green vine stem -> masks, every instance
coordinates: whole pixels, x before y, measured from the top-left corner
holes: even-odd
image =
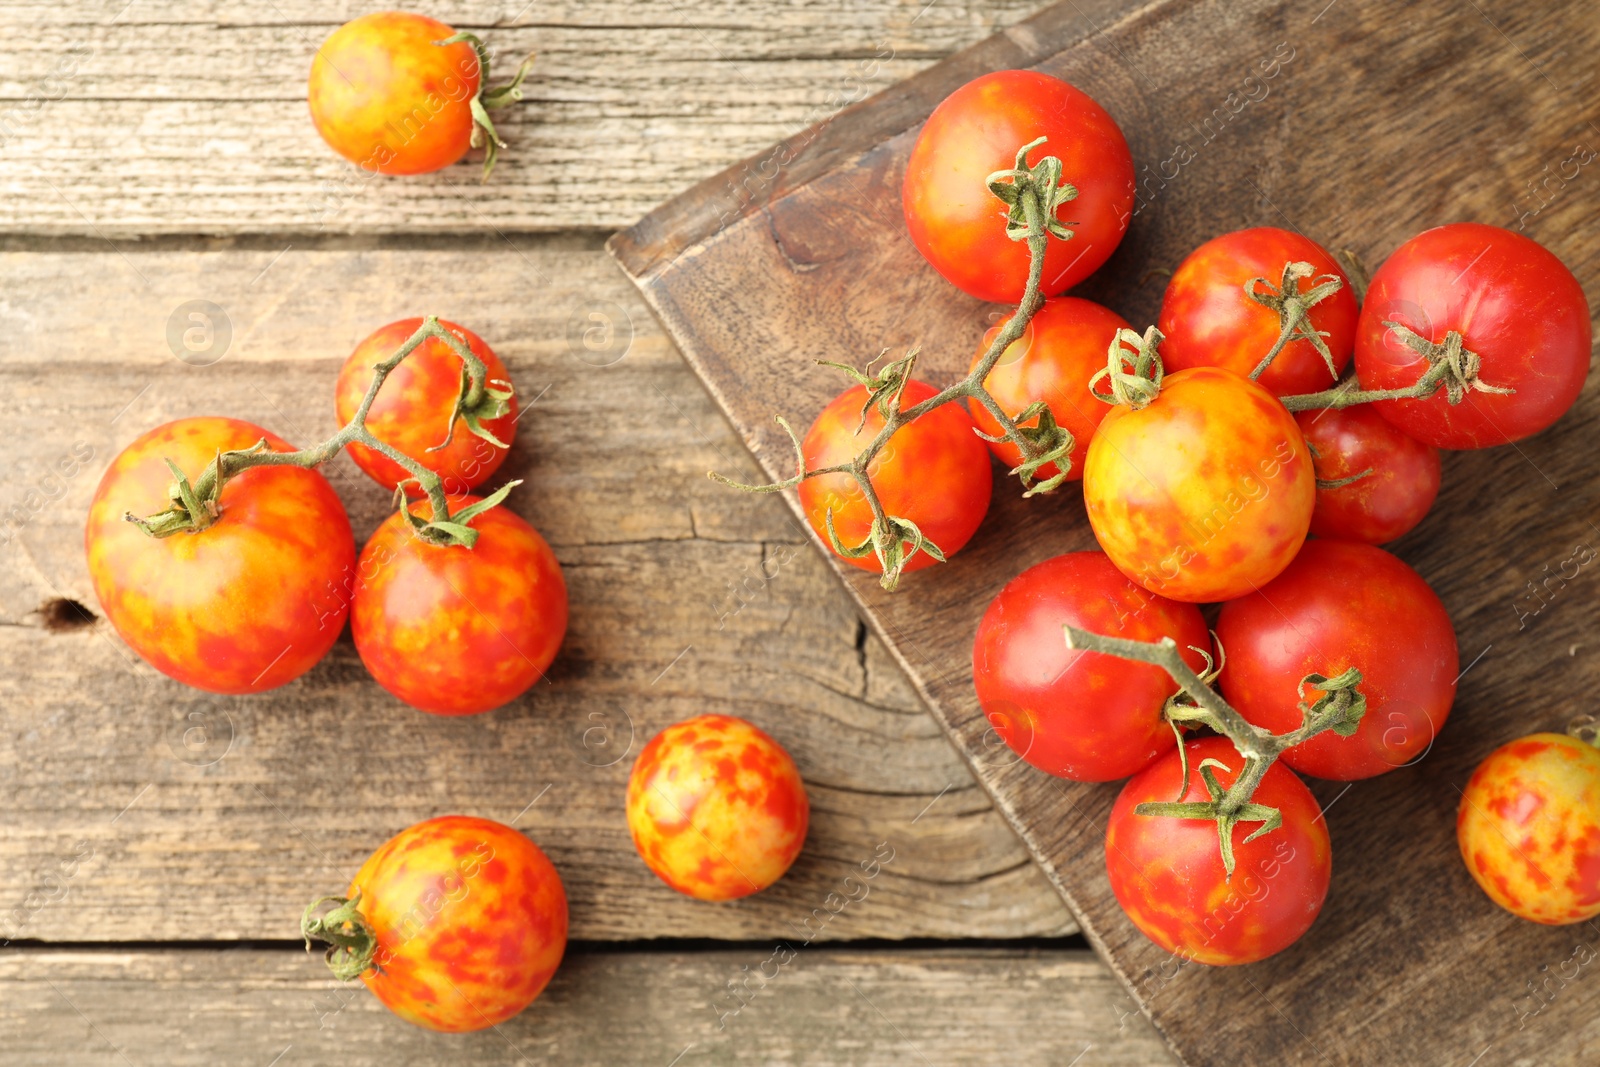
[[[490,55],[486,46],[476,35],[464,31],[432,43],[441,47],[463,42],[471,44],[477,54],[479,70],[479,88],[469,104],[474,123],[469,144],[474,148],[486,147],[482,180],[487,181],[498,157],[498,150],[507,146],[499,137],[488,110],[523,100],[522,84],[535,58],[531,53],[524,59],[512,81],[493,90],[486,90],[489,75]]]
[[[1491,385],[1480,380],[1481,356],[1465,347],[1464,339],[1458,331],[1450,330],[1442,342],[1432,342],[1399,323],[1385,320],[1384,325],[1391,330],[1410,348],[1428,360],[1429,368],[1412,386],[1395,389],[1363,390],[1354,378],[1350,378],[1329,389],[1316,393],[1282,397],[1282,402],[1291,411],[1348,407],[1380,400],[1408,399],[1424,399],[1443,389],[1451,406],[1459,404],[1470,391],[1501,395],[1513,393],[1513,389]]]
[[[1280,284],[1275,286],[1266,277],[1255,277],[1244,283],[1243,290],[1247,298],[1277,313],[1280,318],[1280,334],[1271,348],[1248,376],[1253,380],[1259,379],[1288,344],[1296,340],[1308,340],[1323,358],[1332,379],[1338,380],[1338,369],[1325,340],[1328,334],[1313,327],[1308,317],[1309,311],[1344,286],[1341,278],[1332,274],[1317,276],[1312,264],[1302,261],[1285,263]],[[1312,279],[1312,288],[1302,293],[1298,283],[1303,279]]]
[[[342,981],[352,981],[375,967],[374,960],[378,947],[378,938],[373,928],[358,909],[361,894],[359,890],[353,898],[332,896],[320,898],[307,907],[303,913],[301,929],[309,953],[315,941],[329,945],[324,957],[336,978]],[[336,906],[320,916],[316,912],[329,902]]]

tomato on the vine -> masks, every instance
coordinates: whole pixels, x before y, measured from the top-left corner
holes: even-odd
[[[1295,419],[1316,456],[1314,462],[1319,481],[1335,483],[1355,478],[1346,485],[1319,486],[1310,532],[1321,537],[1381,544],[1396,540],[1421,522],[1436,499],[1442,479],[1438,449],[1409,437],[1367,404],[1341,409],[1335,408],[1298,412]]]

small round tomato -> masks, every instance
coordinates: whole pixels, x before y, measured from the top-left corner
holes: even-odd
[[[1194,670],[1204,671],[1211,640],[1198,608],[1159,597],[1128,581],[1101,551],[1084,551],[1056,557],[1028,569],[1007,584],[988,607],[979,626],[973,650],[974,680],[980,704],[999,736],[1033,766],[1052,774],[1080,781],[1109,781],[1135,774],[1176,745],[1174,733],[1162,715],[1165,702],[1178,688],[1162,668],[1104,654],[1067,649],[1063,627],[1067,624],[1106,636],[1148,641],[1173,638]]]
[[[547,543],[531,525],[501,505],[471,518],[468,525],[480,533],[474,547],[433,544],[419,538],[398,511],[385,520],[362,550],[351,618],[354,643],[366,668],[386,690],[415,708],[443,715],[470,715],[500,707],[519,696],[544,674],[560,647],[568,619],[567,593],[559,564]],[[476,502],[475,497],[451,499],[452,513]],[[413,514],[429,515],[426,501],[412,503]]]
[[[1305,312],[1309,328],[1323,333],[1335,371],[1308,338],[1289,341],[1257,380],[1277,396],[1316,392],[1333,386],[1350,360],[1358,314],[1357,297],[1340,265],[1321,245],[1297,233],[1267,226],[1228,233],[1202,244],[1181,263],[1169,281],[1157,325],[1165,336],[1161,351],[1166,368],[1173,371],[1202,366],[1219,366],[1247,377],[1270,351],[1281,334],[1281,313],[1246,296],[1245,285],[1255,278],[1264,278],[1275,288],[1281,287],[1288,263],[1309,263],[1315,275],[1296,280],[1298,293],[1306,293],[1331,276],[1342,284]]]
[[[1368,707],[1354,735],[1345,738],[1329,730],[1285,751],[1281,759],[1296,770],[1315,777],[1342,780],[1367,778],[1400,767],[1426,752],[1447,718],[1453,702],[1459,668],[1457,642],[1451,621],[1439,598],[1416,572],[1392,554],[1368,544],[1312,539],[1280,575],[1257,591],[1223,606],[1215,630],[1226,660],[1218,681],[1224,696],[1248,721],[1278,734],[1292,731],[1303,723],[1298,702],[1314,703],[1323,693],[1309,686],[1302,697],[1298,690],[1303,677],[1315,673],[1333,679],[1353,666],[1363,673],[1359,688]]]
[[[710,713],[669,726],[644,746],[630,773],[626,797],[627,820],[636,848],[648,867],[668,885],[686,895],[708,901],[734,900],[763,890],[781,878],[799,855],[809,826],[809,804],[801,777],[788,753],[766,733],[740,718]]]
[[[377,438],[442,476],[447,494],[462,495],[486,481],[502,464],[516,433],[518,407],[514,394],[507,402],[507,411],[480,424],[507,447],[501,448],[471,431],[460,416],[451,428],[449,421],[460,393],[463,362],[444,340],[429,336],[388,375],[369,410],[365,426]],[[336,384],[336,416],[341,425],[347,424],[357,412],[371,382],[375,365],[390,358],[423,324],[421,317],[394,322],[367,336],[345,361]],[[358,442],[346,446],[356,464],[375,481],[391,490],[414,475],[394,461]],[[485,381],[503,389],[510,387],[508,371],[490,347],[472,331],[443,320],[439,325],[461,338],[485,364]],[[450,443],[437,451],[430,451],[444,441],[449,431]],[[407,492],[420,495],[421,489],[412,482]]]
[[[1600,915],[1600,750],[1583,740],[1561,734],[1538,733],[1498,748],[1478,766],[1463,792],[1458,813],[1457,840],[1469,872],[1495,903],[1523,919],[1553,925],[1581,922]]]
[[[216,520],[203,529],[154,538],[123,518],[129,513],[146,518],[168,506],[174,477],[164,461],[171,460],[193,483],[221,451],[247,450],[263,440],[273,452],[290,452],[294,447],[260,427],[231,418],[182,418],[155,428],[133,441],[108,467],[91,502],[85,532],[88,567],[102,609],[124,641],[155,668],[185,684],[216,693],[241,694],[266,691],[298,678],[320,660],[337,639],[347,616],[356,555],[350,525],[337,495],[318,471],[283,465],[250,468],[225,481]]]
[[[1306,445],[1290,413],[1262,386],[1227,370],[1201,366],[1166,377],[1157,397],[1144,407],[1113,406],[1091,441],[1084,467],[1084,498],[1091,526],[1102,549],[1124,574],[1150,591],[1177,600],[1199,603],[1233,599],[1272,580],[1295,556],[1307,534],[1315,499],[1315,474]]]
[[[1186,742],[1191,773],[1188,792],[1179,796],[1183,778],[1179,754],[1175,750],[1124,785],[1108,818],[1106,860],[1113,894],[1132,922],[1157,945],[1180,957],[1211,965],[1251,964],[1283,950],[1304,934],[1322,909],[1331,876],[1331,845],[1319,805],[1305,785],[1281,763],[1269,767],[1251,801],[1279,809],[1284,823],[1250,842],[1244,840],[1262,824],[1241,821],[1231,831],[1236,868],[1228,879],[1220,850],[1216,822],[1135,814],[1135,808],[1144,802],[1203,802],[1211,799],[1197,767],[1203,759],[1219,759],[1229,770],[1214,770],[1220,786],[1231,786],[1244,762],[1226,738],[1210,737]]]
[[[1049,139],[1026,156],[1030,165],[1050,155],[1063,161],[1063,181],[1072,185],[1079,195],[1058,207],[1057,218],[1074,234],[1069,240],[1049,239],[1041,283],[1044,295],[1059,294],[1092,274],[1118,246],[1131,218],[1135,189],[1133,159],[1121,130],[1107,112],[1091,98],[1064,81],[1035,71],[1013,70],[983,75],[952,93],[929,116],[907,160],[902,196],[905,218],[913,244],[944,277],[974,297],[989,302],[1017,304],[1025,291],[1030,259],[1027,243],[1006,237],[1007,206],[990,192],[985,181],[991,173],[1014,168],[1018,149],[1042,136]]]
[[[1310,531],[1320,537],[1384,544],[1397,539],[1420,523],[1432,506],[1440,488],[1441,468],[1438,450],[1405,435],[1368,404],[1347,408],[1297,412],[1296,421],[1316,456],[1314,463],[1319,481],[1336,482],[1370,471],[1353,482],[1335,487],[1319,486]]]
[[[1075,444],[1069,458],[1068,480],[1079,480],[1089,442],[1109,407],[1089,394],[1088,381],[1107,364],[1107,350],[1121,329],[1131,328],[1125,319],[1105,307],[1083,299],[1064,297],[1048,299],[1029,323],[1021,337],[1009,345],[983,383],[1007,415],[1014,417],[1040,400],[1048,405],[1057,423],[1073,435]],[[969,398],[968,407],[978,428],[992,437],[1001,434],[1000,425],[982,404]],[[989,442],[990,451],[1010,469],[1024,461],[1020,449],[1009,441]],[[986,332],[971,367],[976,368],[1009,319],[1010,315]],[[1043,482],[1059,473],[1053,462],[1040,468],[1034,479]]]
[[[981,523],[989,505],[993,484],[989,453],[962,405],[945,403],[900,429],[868,466],[868,476],[888,515],[914,522],[925,536],[949,557],[964,546]],[[855,386],[836,397],[814,421],[801,445],[808,470],[846,463],[862,452],[885,424],[875,406],[857,433],[867,392],[863,386]],[[872,510],[854,477],[840,473],[806,479],[798,487],[799,499],[813,530],[828,545],[827,516],[831,509],[835,531],[845,546],[866,543],[872,527]],[[901,397],[901,411],[936,394],[937,389],[914,379],[906,384]],[[874,552],[844,561],[877,574],[882,568]],[[937,562],[933,556],[919,551],[903,568],[912,572]]]
[[[1591,360],[1591,325],[1587,301],[1579,282],[1559,259],[1533,240],[1505,229],[1476,223],[1457,223],[1426,230],[1399,247],[1372,277],[1358,325],[1354,364],[1364,389],[1405,388],[1417,382],[1430,367],[1429,360],[1409,346],[1391,321],[1436,344],[1446,342],[1449,332],[1460,334],[1464,348],[1480,356],[1479,381],[1509,393],[1468,390],[1459,404],[1451,405],[1443,388],[1428,398],[1379,401],[1373,406],[1406,434],[1436,447],[1458,449],[1486,447],[1523,439],[1553,424],[1578,399]]]

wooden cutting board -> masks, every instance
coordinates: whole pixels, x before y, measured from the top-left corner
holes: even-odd
[[[1030,66],[1065,78],[1097,98],[1120,121],[1134,151],[1143,203],[1118,254],[1077,292],[1110,305],[1141,328],[1155,319],[1167,271],[1207,237],[1250,225],[1289,226],[1375,264],[1417,230],[1465,218],[1522,228],[1568,262],[1591,295],[1600,290],[1600,161],[1594,90],[1600,86],[1600,18],[1576,0],[1518,6],[1505,0],[1334,1],[1167,0],[1084,37],[1079,4],[1068,0],[665,204],[610,245],[770,476],[790,475],[793,455],[773,415],[804,427],[843,383],[814,359],[856,361],[921,345],[921,375],[941,385],[959,377],[996,309],[965,298],[924,263],[903,233],[899,190],[905,159],[922,120],[949,91],[987,70]],[[1326,909],[1304,940],[1270,961],[1235,969],[1179,966],[1131,927],[1110,894],[1103,859],[1104,821],[1118,787],[1061,782],[1018,762],[988,728],[973,694],[969,649],[983,607],[1009,578],[1046,557],[1094,545],[1075,484],[1049,499],[1026,501],[999,474],[994,506],[976,538],[950,565],[915,574],[889,595],[859,571],[839,569],[843,580],[1129,991],[1126,1011],[1145,1010],[1188,1064],[1536,1065],[1600,1062],[1600,923],[1546,930],[1499,912],[1467,876],[1453,834],[1459,790],[1478,761],[1504,741],[1592,710],[1600,671],[1600,633],[1593,629],[1600,568],[1562,566],[1600,540],[1594,444],[1600,433],[1595,381],[1556,428],[1515,447],[1445,456],[1445,487],[1430,518],[1394,548],[1437,589],[1456,621],[1464,670],[1452,719],[1421,763],[1367,783],[1313,783],[1328,812],[1336,866]],[[1275,77],[1244,84],[1276,58]]]

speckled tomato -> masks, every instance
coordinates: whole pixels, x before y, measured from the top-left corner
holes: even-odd
[[[1297,771],[1317,777],[1344,780],[1367,778],[1403,765],[1426,752],[1443,726],[1453,702],[1459,668],[1457,642],[1451,621],[1439,598],[1416,572],[1392,554],[1368,544],[1312,539],[1281,574],[1258,591],[1224,605],[1215,629],[1227,659],[1218,681],[1224,695],[1248,721],[1280,734],[1301,726],[1298,685],[1308,673],[1333,678],[1354,666],[1362,672],[1361,690],[1368,707],[1355,734],[1347,738],[1328,730],[1284,752],[1282,759]],[[1304,700],[1314,702],[1322,692],[1307,688]]]
[[[461,358],[443,341],[430,336],[389,374],[368,412],[366,426],[375,437],[442,475],[447,494],[464,494],[486,481],[500,466],[508,451],[471,432],[462,418],[456,420],[448,447],[429,452],[446,439],[449,419],[460,392]],[[343,364],[336,386],[336,415],[341,426],[349,422],[356,413],[372,379],[372,367],[392,356],[422,325],[423,319],[411,318],[385,325],[362,341]],[[350,444],[347,449],[359,467],[387,489],[413,476],[393,460],[361,444]],[[439,325],[459,336],[485,364],[486,380],[508,388],[510,378],[503,363],[480,337],[461,326],[442,320]],[[494,437],[509,447],[516,432],[518,405],[514,395],[504,415],[481,423]],[[414,482],[407,491],[420,494]]]
[[[636,849],[650,869],[673,889],[701,900],[724,901],[744,897],[769,887],[787,871],[801,851],[808,830],[809,806],[804,786],[792,758],[774,739],[744,719],[710,713],[669,726],[644,746],[631,771],[626,798],[627,819]]]
[[[1269,767],[1252,800],[1281,810],[1283,825],[1247,843],[1244,839],[1261,827],[1259,823],[1239,823],[1231,832],[1236,866],[1230,882],[1225,873],[1215,822],[1137,815],[1134,809],[1143,802],[1204,801],[1210,799],[1200,773],[1192,773],[1188,793],[1179,796],[1183,771],[1175,750],[1124,785],[1109,817],[1105,858],[1113,892],[1128,917],[1150,940],[1177,956],[1213,966],[1256,962],[1283,950],[1307,932],[1323,906],[1331,875],[1331,848],[1320,806],[1305,785],[1281,763]],[[1211,737],[1187,742],[1191,769],[1206,759],[1218,759],[1231,770],[1215,772],[1224,789],[1234,781],[1242,760],[1226,738]]]
[[[373,967],[361,979],[387,1008],[413,1024],[441,1032],[468,1032],[497,1025],[521,1012],[541,993],[561,963],[568,935],[568,906],[561,878],[547,856],[520,831],[488,819],[456,815],[429,819],[400,832],[369,857],[351,883],[347,896],[361,895],[357,908],[378,937]]]
[[[1197,603],[1229,600],[1267,583],[1292,560],[1306,537],[1315,500],[1315,473],[1303,437],[1289,412],[1260,385],[1226,370],[1201,366],[1166,377],[1158,397],[1142,408],[1113,406],[1091,442],[1084,468],[1084,496],[1090,522],[1100,545],[1124,574],[1151,591],[1173,599]]]
[[[502,706],[525,692],[553,661],[565,632],[568,616],[567,592],[558,562],[546,542],[531,525],[501,505],[470,519],[469,526],[481,534],[473,547],[431,544],[417,537],[398,512],[384,522],[362,550],[352,613],[352,634],[361,659],[375,679],[396,697],[421,710],[447,715],[473,714]],[[474,496],[451,499],[452,513],[477,501]],[[427,502],[412,503],[414,514],[429,515]]]
[[[343,25],[325,40],[313,58],[307,99],[318,134],[339,154],[365,169],[391,175],[413,175],[439,170],[459,160],[469,149],[473,125],[471,102],[479,91],[481,72],[478,54],[470,43],[460,42],[441,47],[433,43],[454,36],[453,28],[424,15],[390,11],[365,15]]]
[[[1069,480],[1079,480],[1088,444],[1109,408],[1088,393],[1088,380],[1107,364],[1107,349],[1120,330],[1130,328],[1125,319],[1099,304],[1073,297],[1049,298],[1029,323],[1021,338],[1010,345],[985,380],[985,387],[1008,415],[1015,416],[1032,404],[1044,400],[1059,425],[1071,432],[1075,443],[1070,458]],[[993,437],[1002,433],[999,424],[982,404],[969,399],[968,408],[979,429]],[[1009,469],[1023,461],[1021,451],[1009,442],[989,442],[990,451]],[[974,370],[1011,316],[1007,317],[986,332],[973,361]],[[1046,464],[1035,477],[1039,482],[1057,475],[1056,464]]]
[[[1055,775],[1081,781],[1109,781],[1133,775],[1175,746],[1175,736],[1162,714],[1165,701],[1177,688],[1163,669],[1103,654],[1067,649],[1062,632],[1066,623],[1101,635],[1147,641],[1173,638],[1194,670],[1204,670],[1211,640],[1198,608],[1156,596],[1127,580],[1101,551],[1085,551],[1059,556],[1034,566],[1009,582],[989,605],[978,628],[973,654],[974,679],[979,701],[996,733],[1032,765]]]
[[[1457,821],[1458,844],[1469,872],[1493,901],[1519,917],[1549,925],[1580,922],[1600,916],[1600,750],[1582,739],[1561,734],[1539,732],[1498,748],[1478,766],[1462,794]]]
[[[952,93],[931,113],[908,158],[902,193],[905,218],[912,242],[944,277],[979,300],[1017,305],[1024,291],[1030,262],[1027,244],[1006,237],[1007,206],[989,191],[985,179],[993,172],[1013,169],[1018,149],[1044,135],[1049,140],[1028,154],[1029,165],[1051,155],[1063,161],[1063,180],[1076,188],[1079,196],[1058,208],[1057,217],[1074,233],[1070,240],[1049,239],[1041,287],[1046,296],[1060,293],[1092,274],[1119,245],[1131,217],[1135,191],[1133,160],[1122,131],[1108,113],[1090,97],[1064,81],[1035,71],[1015,70],[985,74]]]
[[[172,460],[193,482],[220,451],[245,450],[264,440],[273,451],[294,451],[293,447],[262,428],[232,418],[185,418],[155,428],[133,441],[108,467],[90,505],[85,534],[89,572],[104,613],[122,638],[153,667],[186,684],[217,693],[240,694],[267,691],[297,678],[322,658],[338,637],[347,614],[356,556],[350,525],[338,497],[319,472],[289,466],[263,466],[244,471],[223,485],[218,519],[202,530],[153,539],[122,517],[129,512],[145,518],[167,507],[173,476],[163,460]]]
[[[1319,486],[1310,529],[1316,536],[1381,544],[1396,540],[1420,523],[1435,501],[1442,481],[1439,451],[1404,434],[1367,404],[1348,408],[1297,412],[1296,421],[1316,455],[1314,463],[1319,480],[1333,483],[1370,470],[1369,474],[1349,484],[1332,488]]]

